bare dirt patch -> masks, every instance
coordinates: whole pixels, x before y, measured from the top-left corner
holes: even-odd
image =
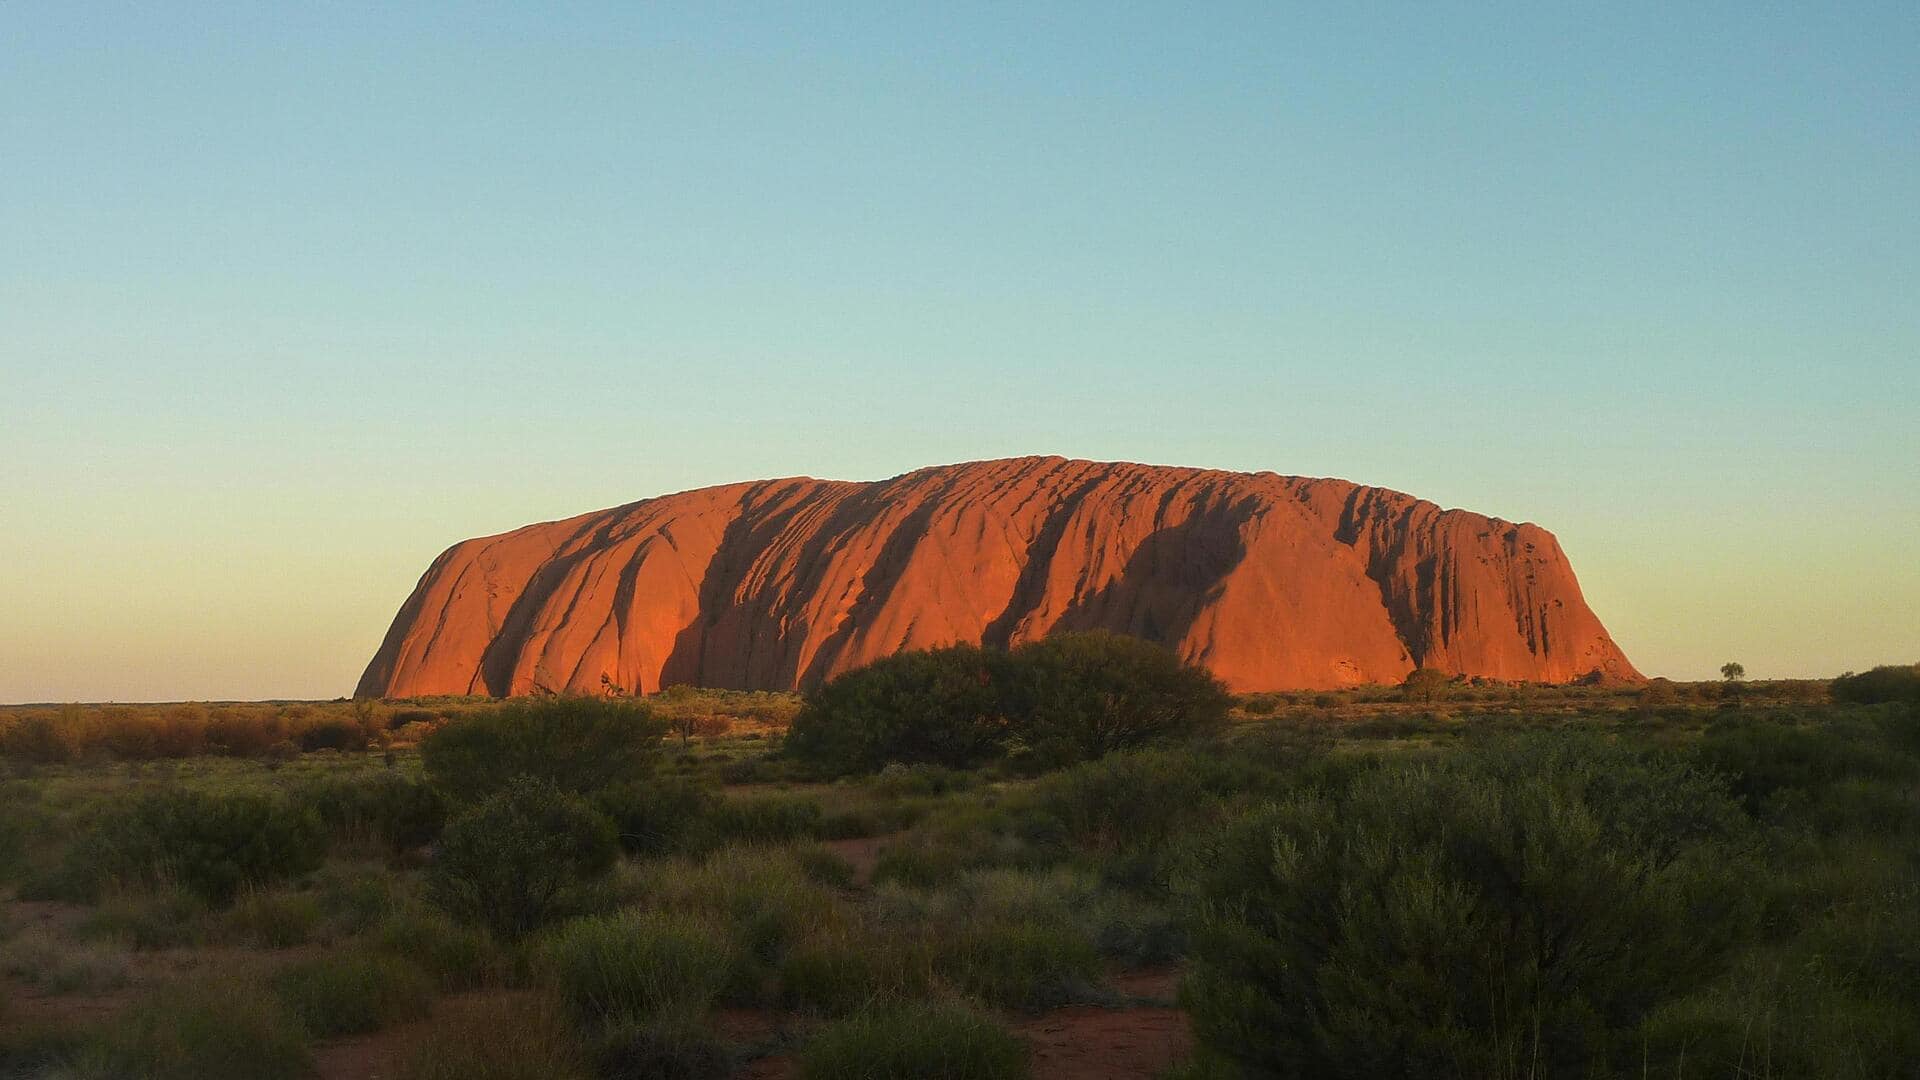
[[[1185,1014],[1178,1009],[1162,1007],[1105,1008],[1097,1006],[1075,1006],[1054,1010],[1019,1023],[1017,1029],[1032,1045],[1031,1068],[1034,1080],[1147,1080],[1188,1057],[1194,1041]]]

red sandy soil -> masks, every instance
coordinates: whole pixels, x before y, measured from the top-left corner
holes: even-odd
[[[433,563],[403,606],[357,688],[361,696],[602,691],[607,683],[638,693],[676,684],[783,690],[812,684],[897,651],[965,641],[1007,646],[1066,630],[1106,629],[1162,642],[1243,692],[1398,682],[1417,665],[1493,679],[1550,682],[1640,678],[1587,605],[1557,540],[1543,528],[1440,507],[1407,495],[1339,480],[1033,457],[929,468],[872,484],[793,478],[688,491],[454,545]]]
[[[880,852],[894,836],[869,837],[828,841],[823,841],[821,845],[847,862],[854,870],[854,886],[863,887],[870,882]]]

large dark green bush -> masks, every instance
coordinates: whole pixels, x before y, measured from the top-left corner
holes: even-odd
[[[1047,767],[1100,757],[1112,751],[1189,737],[1221,724],[1232,699],[1209,673],[1183,664],[1173,653],[1149,642],[1104,632],[1061,634],[1005,652],[963,644],[928,651],[900,653],[842,675],[811,693],[785,740],[786,753],[829,775],[876,771],[890,764],[968,768],[1019,749],[1024,759]]]
[[[1206,669],[1185,664],[1172,651],[1140,639],[1104,632],[1061,634],[1023,645],[1012,651],[1008,710],[1020,741],[1048,765],[1095,759],[1114,751],[1182,739],[1219,727],[1225,720],[1232,698]]]
[[[618,852],[614,825],[577,796],[564,793],[545,780],[521,776],[446,827],[428,872],[428,897],[454,916],[481,924],[503,937],[516,938],[542,925],[568,906],[580,888],[597,880],[611,868]]]
[[[1191,880],[1196,963],[1184,993],[1199,1038],[1211,1049],[1263,1074],[1338,1077],[1495,1077],[1589,1075],[1633,1061],[1632,1034],[1652,1011],[1712,978],[1750,920],[1749,823],[1717,779],[1669,759],[1636,756],[1592,739],[1543,736],[1390,765],[1249,813],[1208,843]]]
[[[422,763],[431,782],[455,802],[477,803],[519,776],[533,776],[575,793],[589,793],[647,775],[655,768],[666,725],[641,705],[627,700],[580,697],[546,697],[513,701],[463,720],[453,721],[424,739],[420,749]]]
[[[934,764],[957,768],[975,765],[1001,753],[1008,731],[1004,699],[1009,658],[1002,652],[963,644],[929,651],[899,653],[835,678],[810,694],[784,741],[787,753],[832,773],[875,771],[891,762]]]
[[[64,881],[70,894],[91,900],[107,884],[154,886],[173,883],[211,903],[224,904],[244,887],[265,885],[311,872],[323,862],[327,835],[314,812],[272,795],[179,789],[138,796],[96,814],[67,855]]]
[[[1849,673],[1834,679],[1831,685],[1831,694],[1836,701],[1863,704],[1894,702],[1920,703],[1920,664],[1902,666],[1894,665],[1880,666],[1863,673]]]

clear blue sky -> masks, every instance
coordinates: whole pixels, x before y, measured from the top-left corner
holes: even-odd
[[[1763,678],[1920,659],[1920,5],[899,5],[754,8],[717,5],[101,5],[0,3],[0,701],[346,694],[425,563],[455,539],[706,483],[793,474],[872,479],[926,464],[1036,452],[1349,477],[1555,530],[1603,621],[1647,672],[1701,678],[1731,658]]]

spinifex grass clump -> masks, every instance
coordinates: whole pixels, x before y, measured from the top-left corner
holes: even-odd
[[[432,999],[434,984],[428,974],[409,962],[390,955],[356,950],[297,963],[282,970],[274,979],[274,989],[311,1035],[324,1037],[371,1032],[395,1023],[424,1016]]]
[[[1028,1075],[1026,1047],[1019,1038],[986,1014],[963,1004],[925,1001],[880,1004],[822,1028],[801,1051],[802,1075],[809,1080],[842,1080],[853,1076],[869,1080],[1018,1080]]]
[[[738,980],[748,957],[727,926],[715,918],[659,912],[626,912],[574,920],[555,930],[542,947],[542,963],[563,1000],[580,1021],[599,1022],[616,1017],[638,1018],[671,1009],[702,1011]]]
[[[305,1032],[271,992],[242,982],[224,980],[162,990],[131,1006],[74,1051],[60,1075],[89,1080],[294,1080],[311,1075],[311,1059]]]

